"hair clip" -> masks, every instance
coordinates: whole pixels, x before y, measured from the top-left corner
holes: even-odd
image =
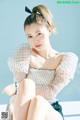
[[[31,13],[33,12],[26,6],[25,9],[26,12]]]
[[[36,14],[40,15],[40,12],[37,11]]]

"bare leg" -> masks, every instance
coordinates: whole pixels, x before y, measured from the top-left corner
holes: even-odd
[[[36,96],[31,100],[28,112],[27,119],[25,120],[47,120],[45,118],[45,114],[46,114],[44,110],[44,106],[45,107],[43,102],[44,102],[41,97],[41,96],[38,95]],[[43,105],[42,106],[42,104],[43,104]]]
[[[14,102],[13,116],[13,120],[26,120],[27,116],[27,114],[30,102],[31,102],[31,100],[35,95],[35,86],[34,82],[30,79],[24,79],[21,83],[17,94]]]
[[[32,100],[29,107],[27,119],[25,120],[63,120],[61,115],[59,114],[61,113],[59,113],[54,109],[52,107],[48,102],[49,101],[46,101],[43,97],[39,96],[37,96],[33,99]]]
[[[52,108],[50,104],[42,97],[38,95],[39,96],[35,96],[35,85],[33,81],[29,79],[24,79],[26,80],[23,80],[20,86],[15,100],[14,107],[13,120],[62,120],[62,118],[60,114]]]

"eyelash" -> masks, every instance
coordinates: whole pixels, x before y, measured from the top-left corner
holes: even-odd
[[[38,33],[37,36],[40,36],[41,34],[42,33]],[[27,38],[30,39],[28,38],[32,38],[32,36],[28,36]]]
[[[38,33],[38,35],[41,35],[41,33]]]
[[[32,36],[28,36],[27,38],[30,39],[28,38],[32,38]]]

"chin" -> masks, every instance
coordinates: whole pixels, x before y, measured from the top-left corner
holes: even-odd
[[[40,52],[44,50],[44,48],[31,48],[34,50],[38,52]]]
[[[35,48],[36,51],[40,51],[39,52],[44,50],[44,48],[40,47],[42,48]]]

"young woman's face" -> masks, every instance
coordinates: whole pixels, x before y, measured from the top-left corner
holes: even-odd
[[[48,47],[49,41],[50,32],[48,28],[46,26],[37,24],[36,23],[32,23],[34,24],[28,25],[25,27],[25,32],[28,39],[28,41],[31,47],[38,51],[42,50]]]

